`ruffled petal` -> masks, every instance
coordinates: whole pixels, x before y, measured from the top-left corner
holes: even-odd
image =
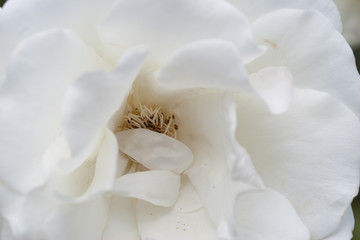
[[[249,89],[249,83],[243,64],[241,53],[233,43],[222,40],[216,39],[209,40],[204,40],[195,42],[188,45],[176,52],[172,58],[158,71],[157,78],[160,83],[166,87],[174,89],[187,88],[214,88],[230,90],[238,90]]]
[[[142,239],[165,240],[171,239],[176,240],[192,239],[201,240],[219,240],[216,236],[216,229],[199,202],[193,202],[193,198],[197,199],[196,192],[186,179],[181,188],[179,199],[173,207],[169,208],[159,207],[143,201],[138,201],[136,207],[136,216],[139,228],[139,232],[142,238]],[[182,207],[188,209],[186,211]]]
[[[155,205],[167,207],[172,206],[175,202],[178,196],[180,185],[180,176],[169,171],[154,170],[152,171],[138,172],[125,175],[115,180],[112,192],[117,195],[129,197],[138,198],[149,202]]]
[[[80,204],[70,204],[61,206],[52,211],[46,219],[45,218],[44,229],[46,239],[51,240],[74,239],[99,240],[102,236],[108,218],[109,200],[104,197],[100,197]]]
[[[101,240],[112,240],[117,239],[136,240],[140,240],[140,238],[137,223],[136,221],[135,204],[133,199],[122,197],[117,196],[113,196],[110,201],[109,215],[105,229],[103,234]]]
[[[96,29],[96,25],[110,7],[113,0],[85,0],[75,1],[69,0],[57,1],[55,5],[52,1],[44,0],[12,0],[6,2],[0,16],[0,36],[1,40],[0,51],[0,83],[5,71],[6,63],[10,54],[22,40],[36,33],[53,29],[69,29],[76,33],[82,40],[96,49],[100,49],[100,41]],[[55,43],[53,46],[57,46]]]
[[[256,73],[250,75],[250,80],[251,84],[261,98],[265,101],[269,108],[272,113],[277,114],[282,113],[287,110],[291,103],[293,92],[293,78],[290,72],[286,68],[282,67],[269,67],[264,69],[263,69]]]
[[[84,75],[71,86],[66,95],[63,107],[62,125],[63,133],[69,145],[72,155],[70,159],[65,159],[59,163],[60,169],[65,173],[69,173],[81,165],[92,152],[97,144],[105,126],[112,116],[124,103],[130,90],[133,81],[140,71],[143,62],[147,54],[147,49],[143,48],[139,48],[129,52],[122,57],[115,72],[110,74],[102,72],[91,73]]]
[[[66,90],[71,83],[75,81],[78,76],[84,72],[96,69],[102,69],[107,66],[85,45],[74,35],[68,31],[54,30],[35,35],[25,41],[16,49],[8,63],[6,78],[0,89],[0,168],[0,176],[5,183],[20,191],[25,192],[41,184],[44,179],[41,160],[47,147],[58,134],[60,127],[60,121],[61,107]]]
[[[354,238],[352,233],[354,229],[354,227],[355,221],[353,212],[351,208],[350,206],[343,215],[340,225],[336,231],[328,237],[327,237],[322,240],[346,240]]]
[[[240,195],[237,201],[236,211],[237,227],[238,235],[236,239],[257,240],[310,240],[310,236],[309,231],[297,214],[296,211],[289,201],[283,196],[277,192],[271,189],[267,189],[261,192],[248,193]]]
[[[329,0],[303,0],[299,1],[279,0],[227,0],[231,3],[244,13],[252,20],[256,19],[261,16],[270,12],[283,9],[315,10],[318,11],[325,15],[332,23],[337,30],[341,33],[342,31],[342,24],[340,15],[333,1]]]
[[[253,27],[256,40],[259,44],[264,44],[268,45],[268,49],[266,53],[255,61],[247,66],[248,72],[256,72],[261,69],[270,66],[285,66],[292,74],[294,78],[294,86],[299,88],[312,89],[327,92],[337,98],[348,106],[360,117],[360,78],[356,67],[353,53],[347,42],[343,37],[322,14],[314,11],[282,10],[271,13],[260,18],[253,23]]]
[[[228,238],[236,237],[234,214],[235,200],[239,193],[256,190],[262,188],[262,182],[255,169],[246,151],[235,141],[236,115],[234,103],[230,98],[220,94],[205,94],[193,98],[181,103],[176,110],[179,129],[178,133],[179,140],[184,142],[192,151],[194,155],[194,162],[185,173],[189,178],[199,195],[203,205],[213,223],[218,229],[219,237]]]
[[[189,167],[193,159],[192,151],[185,145],[179,141],[164,134],[162,134],[146,129],[130,129],[132,130],[121,131],[116,134],[118,141],[119,149],[124,153],[131,157],[146,167],[152,170],[168,170],[179,174]]]
[[[312,90],[304,90],[296,89],[292,106],[286,113],[279,115],[269,114],[263,103],[254,97],[242,95],[238,97],[238,116],[237,137],[239,141],[247,150],[266,186],[274,189],[287,197],[295,208],[302,220],[310,230],[312,239],[322,239],[338,228],[343,214],[350,205],[353,198],[357,194],[359,183],[360,154],[358,146],[360,139],[360,124],[358,118],[346,107],[328,94]]]
[[[114,52],[120,52],[127,48],[140,44],[148,44],[151,50],[150,59],[152,64],[162,64],[179,48],[194,41],[210,38],[224,39],[233,43],[239,48],[246,62],[252,59],[260,54],[260,50],[253,44],[249,22],[241,13],[225,1],[211,0],[200,0],[195,3],[190,0],[118,0],[108,15],[99,26],[100,35],[104,43],[108,43],[109,51]]]

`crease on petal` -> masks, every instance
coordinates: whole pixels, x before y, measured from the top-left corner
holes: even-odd
[[[131,197],[141,199],[150,202],[155,205],[166,207],[172,206],[176,201],[179,193],[180,183],[180,176],[169,171],[154,170],[152,171],[137,172],[125,175],[115,180],[112,191],[116,195],[127,197]]]
[[[94,150],[94,148],[98,142],[102,132],[107,123],[111,118],[111,116],[123,106],[129,92],[134,79],[138,75],[148,51],[143,46],[127,53],[121,58],[117,68],[114,72],[109,74],[102,72],[97,72],[84,75],[75,82],[66,93],[65,100],[63,107],[62,126],[63,133],[69,145],[72,155],[70,159],[65,159],[59,162],[59,169],[65,173],[68,173],[79,167]]]
[[[289,107],[291,103],[293,92],[293,78],[290,72],[284,67],[269,67],[264,69],[263,69],[256,73],[250,75],[250,82],[253,87],[259,96],[265,101],[268,106],[270,111],[275,114],[279,114],[285,112]]]
[[[116,134],[117,140],[118,140],[119,150],[136,160],[139,163],[152,170],[167,170],[179,174],[189,167],[192,162],[193,158],[191,150],[181,142],[164,134],[162,134],[146,129],[131,129],[129,130],[121,131]]]

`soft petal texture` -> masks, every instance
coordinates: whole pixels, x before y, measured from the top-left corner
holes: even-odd
[[[204,240],[217,240],[215,227],[210,220],[207,214],[198,202],[193,202],[193,198],[197,198],[197,193],[186,179],[181,188],[179,199],[173,207],[167,208],[159,207],[143,201],[138,201],[136,208],[136,217],[138,222],[139,230],[142,239],[163,240],[185,240],[189,239]],[[184,208],[193,209],[189,212],[186,212],[179,206],[187,206]]]
[[[328,237],[327,237],[322,240],[345,240],[352,239],[353,235],[352,233],[354,229],[355,220],[354,219],[354,215],[352,210],[351,207],[349,207],[344,214],[340,225],[336,231]],[[354,236],[354,238],[355,240],[357,236]]]
[[[219,237],[230,238],[236,236],[235,228],[234,215],[235,200],[238,194],[249,191],[256,190],[262,187],[262,182],[251,162],[245,150],[239,145],[235,139],[236,118],[235,107],[233,101],[223,94],[204,94],[190,99],[184,102],[174,110],[177,112],[179,129],[178,133],[179,139],[189,146],[194,155],[194,161],[190,168],[185,172],[198,193],[204,207],[213,223],[218,229]]]
[[[168,170],[179,174],[189,167],[192,162],[193,158],[191,150],[181,142],[164,134],[162,134],[146,129],[131,129],[129,130],[121,131],[116,134],[118,140],[119,150],[136,160],[138,162],[151,170]]]
[[[295,208],[302,220],[310,230],[312,239],[322,239],[338,228],[343,214],[350,204],[352,199],[357,194],[359,183],[359,162],[360,154],[358,146],[360,139],[360,124],[358,118],[346,107],[328,94],[312,90],[303,90],[297,89],[294,93],[293,105],[286,113],[279,115],[270,115],[262,102],[250,95],[238,96],[238,117],[237,136],[239,141],[247,150],[266,186],[272,188],[286,196]]]
[[[264,69],[263,69],[256,73],[250,75],[250,82],[253,87],[259,95],[266,103],[272,113],[277,114],[281,113],[287,110],[290,105],[292,99],[293,91],[293,78],[290,72],[286,68],[282,67],[269,67]]]
[[[148,44],[151,50],[150,60],[153,60],[152,64],[162,64],[180,47],[194,41],[210,38],[217,38],[227,40],[233,43],[240,49],[245,61],[249,61],[260,54],[260,50],[253,44],[249,23],[245,17],[238,11],[225,1],[211,0],[199,0],[195,3],[191,0],[118,0],[108,15],[104,20],[99,27],[100,35],[103,41],[114,48],[109,51],[122,50],[138,44]]]
[[[99,140],[99,138],[105,126],[112,116],[124,103],[130,90],[133,81],[140,71],[143,62],[147,54],[147,49],[141,47],[127,53],[122,57],[114,73],[99,72],[86,74],[77,80],[73,86],[67,91],[63,107],[62,125],[63,133],[69,145],[72,154],[71,158],[60,162],[59,165],[62,171],[68,173],[80,166],[92,152]]]
[[[244,68],[240,51],[232,43],[222,40],[212,39],[210,40],[204,40],[189,44],[175,53],[169,61],[162,67],[157,75],[157,78],[160,83],[166,87],[174,89],[185,88],[215,88],[229,90],[241,90],[249,88],[248,79]]]
[[[101,239],[108,217],[108,212],[109,208],[108,206],[109,200],[104,197],[100,197],[87,202],[79,204],[69,204],[59,207],[50,213],[48,217],[45,219],[44,228],[47,240],[62,240],[66,239],[71,240],[83,239],[90,240],[97,240]]]
[[[253,20],[263,15],[276,10],[283,9],[315,10],[318,11],[325,15],[332,23],[336,29],[340,32],[342,32],[342,25],[340,16],[338,11],[333,1],[329,0],[299,0],[295,1],[289,0],[227,0],[235,6],[239,8],[242,12],[246,13],[246,16]]]
[[[154,170],[150,171],[138,172],[125,175],[115,180],[112,192],[117,195],[128,197],[138,198],[149,202],[156,205],[161,206],[168,207],[174,204],[178,196],[180,185],[180,176],[168,171]]]
[[[41,184],[44,179],[41,160],[46,149],[60,130],[60,121],[61,107],[66,89],[81,74],[86,71],[90,71],[96,68],[103,68],[107,66],[88,47],[69,31],[54,30],[35,35],[20,44],[9,60],[5,79],[0,88],[0,159],[5,160],[0,162],[0,174],[3,181],[20,191],[25,192]],[[38,71],[40,67],[47,71]],[[18,150],[21,145],[21,151]]]
[[[111,191],[113,183],[116,177],[118,154],[117,142],[115,136],[110,130],[106,129],[106,132],[103,140],[94,162],[90,161],[84,164],[85,174],[78,174],[78,176],[74,176],[77,174],[73,174],[62,176],[56,176],[55,184],[53,187],[54,192],[61,195],[71,201],[75,201],[80,202],[86,201],[90,198],[98,196],[106,191]],[[85,193],[78,196],[78,194],[71,194],[67,195],[70,189],[74,188],[74,185],[81,185],[83,182],[84,178],[88,183],[84,185],[88,187]],[[63,189],[66,192],[62,192]],[[48,184],[51,185],[51,182]]]
[[[11,230],[9,225],[8,222],[0,217],[0,239],[5,240],[12,240],[15,238],[13,238]]]
[[[309,231],[300,219],[292,205],[284,196],[273,190],[269,189],[265,189],[265,191],[251,193],[247,193],[240,195],[237,201],[236,210],[237,229],[238,237],[235,239],[258,240],[310,240],[310,236]]]
[[[52,29],[63,28],[70,29],[78,35],[85,42],[95,48],[100,48],[99,43],[99,38],[96,29],[96,23],[99,22],[109,8],[113,0],[79,0],[75,1],[69,0],[57,1],[55,5],[53,1],[43,0],[12,0],[7,1],[0,15],[0,36],[1,40],[0,51],[0,82],[5,72],[5,68],[8,57],[12,51],[20,41],[36,33]]]
[[[109,215],[105,229],[103,234],[101,240],[113,240],[117,239],[132,240],[141,240],[138,232],[138,228],[136,220],[135,209],[135,204],[133,199],[129,198],[121,197],[117,196],[113,196],[110,201]]]
[[[337,98],[348,106],[360,117],[360,78],[356,68],[353,52],[344,38],[332,25],[325,17],[317,12],[312,11],[282,10],[267,15],[260,18],[253,23],[253,27],[256,40],[259,44],[265,44],[269,46],[267,52],[247,67],[248,72],[256,72],[265,67],[272,66],[284,66],[293,74],[295,87],[313,89],[327,92]]]

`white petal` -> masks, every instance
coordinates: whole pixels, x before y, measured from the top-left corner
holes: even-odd
[[[164,134],[162,134],[146,129],[130,129],[132,130],[121,131],[116,134],[118,141],[119,149],[124,153],[135,159],[135,160],[151,170],[165,170],[172,171],[179,174],[189,167],[193,160],[193,156],[189,148],[181,142]]]
[[[168,171],[154,170],[152,171],[138,172],[125,175],[115,180],[112,192],[115,194],[122,196],[138,198],[152,203],[153,204],[160,206],[168,207],[174,204],[178,196],[180,185],[180,176]]]
[[[238,103],[238,121],[237,132],[238,140],[247,150],[264,181],[265,185],[278,191],[288,198],[311,233],[311,239],[321,239],[335,230],[339,224],[343,214],[350,204],[353,198],[357,194],[359,181],[359,161],[360,155],[358,143],[360,142],[360,124],[358,119],[349,109],[327,94],[311,90],[304,90],[296,89],[292,106],[286,113],[279,115],[273,115],[268,113],[266,108],[262,102],[250,96],[239,96]]]
[[[69,205],[63,205],[55,210],[45,219],[44,228],[45,233],[48,240],[78,239],[95,240],[101,239],[108,217],[109,203],[107,199],[100,197],[85,203]]]
[[[20,41],[34,34],[52,29],[69,29],[74,32],[85,42],[93,48],[100,49],[99,43],[100,41],[97,33],[96,26],[97,22],[101,19],[109,8],[113,0],[79,0],[75,2],[71,0],[67,0],[57,1],[56,4],[47,0],[12,0],[7,2],[1,12],[0,19],[0,36],[1,40],[0,51],[0,83],[2,77],[5,72],[5,68],[8,57]],[[53,47],[58,46],[54,43]]]
[[[299,1],[279,0],[227,0],[242,11],[252,20],[262,16],[263,15],[276,10],[287,9],[311,10],[315,10],[320,12],[326,16],[332,23],[337,30],[341,33],[342,31],[342,25],[340,16],[338,11],[334,3],[330,0],[303,0]]]
[[[348,207],[342,218],[340,225],[336,231],[328,237],[327,237],[322,240],[349,240],[353,238],[353,235],[352,233],[354,229],[355,220],[354,219],[354,215],[352,210],[351,207]],[[357,237],[355,236],[354,236],[355,239]]]
[[[353,52],[344,38],[322,14],[312,11],[285,10],[279,11],[263,16],[253,23],[256,41],[260,44],[265,44],[269,46],[267,52],[247,67],[248,72],[256,72],[261,69],[270,66],[284,66],[292,73],[294,80],[294,86],[299,88],[312,89],[327,92],[342,101],[360,116],[360,78],[356,68]]]
[[[161,64],[167,59],[180,47],[194,41],[210,38],[217,38],[227,40],[234,43],[240,50],[244,57],[244,61],[248,61],[259,55],[260,51],[253,43],[249,23],[243,15],[229,4],[224,1],[212,0],[200,0],[195,3],[190,0],[118,0],[108,15],[98,28],[103,41],[122,51],[127,48],[140,44],[148,44],[151,50],[150,60],[156,61],[152,64]]]
[[[220,237],[230,238],[235,236],[234,210],[236,197],[239,193],[261,188],[262,184],[260,177],[257,174],[246,152],[235,140],[236,116],[234,104],[230,99],[220,94],[206,94],[194,98],[184,102],[176,109],[179,128],[179,140],[183,141],[192,151],[194,155],[194,161],[190,168],[185,172],[198,193],[203,204],[212,221],[222,235]]]
[[[12,240],[14,239],[12,235],[10,227],[7,221],[6,220],[1,218],[1,215],[0,218],[0,238],[3,240]]]
[[[140,240],[136,219],[135,206],[133,199],[121,197],[113,196],[110,201],[109,216],[103,235],[101,240],[113,240],[117,239],[132,240]]]
[[[147,49],[140,48],[129,52],[122,57],[115,72],[110,74],[99,72],[84,75],[71,86],[66,95],[63,108],[63,117],[62,121],[63,129],[63,133],[70,147],[72,155],[71,159],[67,159],[58,163],[62,171],[68,173],[80,166],[93,151],[106,124],[114,113],[124,104],[133,81],[139,72],[143,62],[147,54]]]
[[[16,49],[8,63],[6,79],[1,85],[0,94],[0,175],[5,182],[20,191],[25,192],[43,183],[44,178],[42,171],[41,160],[46,149],[54,137],[59,134],[61,106],[67,88],[83,72],[106,66],[94,53],[70,32],[54,30],[33,36],[25,41]]]
[[[290,202],[283,196],[274,190],[273,190],[267,189],[262,192],[247,193],[240,195],[237,201],[236,213],[238,237],[235,239],[258,240],[306,240],[310,240],[310,236],[309,231],[300,219]]]
[[[290,105],[292,99],[293,91],[293,78],[290,72],[284,67],[270,67],[263,69],[256,73],[250,75],[250,80],[251,84],[257,92],[261,98],[265,101],[269,108],[272,113],[277,114],[281,113],[287,110]]]
[[[193,239],[200,240],[217,240],[215,227],[210,220],[203,208],[196,203],[189,205],[193,197],[196,197],[196,193],[192,187],[187,184],[181,188],[179,199],[175,206],[169,208],[159,207],[143,201],[138,201],[136,208],[136,217],[138,222],[139,230],[142,239],[166,240],[170,239],[175,240]],[[187,206],[194,211],[184,213],[184,209],[178,208],[183,205],[185,199],[187,199]],[[191,208],[190,205],[194,205]]]
[[[217,88],[231,90],[241,90],[249,87],[248,79],[245,71],[243,67],[243,63],[241,53],[231,42],[217,39],[211,39],[194,42],[182,48],[178,51],[172,57],[160,70],[157,77],[158,81],[166,87],[175,89],[182,88]]]

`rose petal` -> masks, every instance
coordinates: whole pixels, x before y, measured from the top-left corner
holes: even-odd
[[[251,162],[246,152],[235,140],[236,116],[234,102],[230,99],[221,94],[205,94],[188,100],[184,102],[176,109],[179,128],[179,140],[185,143],[192,151],[194,155],[194,161],[190,168],[185,172],[194,186],[199,195],[203,205],[212,221],[218,228],[218,233],[223,234],[218,237],[229,238],[236,236],[235,228],[234,213],[235,201],[238,194],[243,192],[255,190],[262,187],[262,182]]]
[[[84,75],[71,86],[66,95],[63,107],[63,116],[62,121],[63,129],[63,133],[71,149],[72,157],[64,160],[59,163],[59,167],[64,173],[68,173],[80,166],[93,151],[106,124],[114,113],[120,108],[127,96],[133,81],[139,72],[143,62],[147,54],[147,49],[140,48],[129,52],[122,57],[115,72],[110,74],[102,72],[92,73]]]
[[[265,239],[270,240],[310,240],[310,236],[309,231],[297,214],[290,202],[283,196],[277,192],[271,189],[265,189],[265,191],[260,192],[246,193],[239,196],[236,209],[238,239],[255,240],[261,240]]]
[[[360,126],[358,118],[346,107],[327,94],[311,90],[304,90],[296,89],[294,96],[293,105],[286,113],[279,115],[269,114],[263,103],[254,97],[242,95],[238,99],[238,117],[237,136],[239,141],[246,149],[267,186],[276,190],[288,198],[311,233],[311,239],[321,239],[333,232],[339,224],[344,212],[350,204],[352,199],[357,194],[359,181],[359,162],[360,154],[358,146],[360,139]]]
[[[195,3],[190,0],[118,0],[108,15],[100,25],[99,30],[102,40],[112,46],[111,51],[118,50],[122,51],[127,48],[140,44],[148,44],[151,50],[151,54],[149,57],[153,64],[161,64],[167,59],[180,47],[194,41],[210,38],[217,38],[227,40],[235,44],[240,49],[245,61],[249,61],[260,54],[260,50],[252,43],[252,38],[249,23],[243,15],[229,4],[224,1],[212,0],[200,0]]]
[[[46,149],[54,137],[58,135],[60,125],[59,121],[62,103],[67,87],[83,72],[106,66],[94,53],[69,31],[55,30],[35,35],[22,43],[13,54],[8,63],[6,79],[1,85],[0,94],[0,174],[3,181],[19,191],[25,192],[41,184],[45,180],[42,172],[41,159]]]
[[[353,52],[346,41],[343,37],[322,14],[312,11],[283,10],[268,14],[256,20],[253,24],[256,39],[259,44],[267,44],[269,47],[267,52],[255,61],[247,66],[248,72],[255,72],[270,65],[273,66],[285,66],[292,74],[294,78],[294,86],[299,88],[312,89],[327,92],[334,96],[351,108],[356,113],[360,116],[360,78],[356,68]]]
[[[147,239],[166,240],[170,239],[175,240],[180,239],[215,240],[219,239],[216,236],[216,228],[211,222],[205,211],[198,202],[193,203],[193,197],[197,197],[195,191],[185,182],[186,185],[182,185],[179,198],[175,206],[169,208],[159,207],[143,201],[138,201],[136,207],[136,216],[138,223],[139,231],[142,239]],[[184,213],[184,209],[179,209],[180,205],[193,211]]]
[[[243,12],[252,20],[262,16],[263,15],[273,11],[284,9],[314,10],[318,11],[325,15],[332,23],[337,30],[341,33],[342,31],[342,23],[340,15],[333,1],[329,0],[303,0],[299,1],[279,0],[227,0],[232,4],[237,7]]]
[[[117,195],[138,198],[152,203],[153,204],[160,206],[168,207],[174,204],[178,196],[179,189],[180,185],[180,176],[168,171],[154,170],[152,171],[138,172],[125,175],[115,180],[112,192]]]
[[[287,110],[290,105],[292,99],[293,91],[293,79],[291,74],[286,68],[282,67],[269,67],[264,69],[263,69],[256,73],[250,75],[250,80],[251,84],[257,92],[261,98],[265,101],[269,108],[272,113],[277,114],[282,113]]]
[[[116,134],[118,141],[119,148],[122,152],[135,159],[135,160],[151,170],[168,170],[179,174],[189,167],[193,160],[193,156],[190,149],[185,145],[179,141],[166,135],[145,129],[130,129],[132,130],[121,131]]]
[[[354,215],[352,210],[351,207],[349,207],[344,214],[342,218],[340,225],[336,231],[328,237],[327,237],[322,240],[337,240],[348,239],[352,239],[353,235],[352,233],[354,229],[355,220],[354,219]]]
[[[123,197],[113,196],[110,202],[109,215],[105,229],[101,239],[104,240],[113,240],[119,238],[129,240],[140,240],[137,223],[136,224],[135,205],[132,199]]]
[[[100,197],[81,204],[64,205],[51,212],[49,216],[45,219],[44,228],[45,233],[48,240],[71,239],[75,239],[98,240],[102,238],[103,231],[108,219],[109,201],[102,197]]]
[[[178,51],[172,57],[160,70],[157,76],[158,81],[166,87],[175,89],[184,88],[217,88],[231,90],[240,90],[249,88],[249,82],[245,71],[243,67],[243,63],[241,53],[232,43],[217,39],[213,39],[209,40],[204,40],[189,44]]]
[[[59,1],[55,4],[47,0],[12,0],[6,2],[0,16],[0,34],[1,38],[0,53],[0,83],[5,71],[6,63],[10,54],[19,43],[22,40],[36,33],[53,29],[69,29],[76,33],[82,40],[96,49],[100,48],[96,27],[97,22],[101,19],[109,8],[113,0],[79,0],[75,2],[71,0],[65,0]],[[55,43],[53,46],[57,46]]]

